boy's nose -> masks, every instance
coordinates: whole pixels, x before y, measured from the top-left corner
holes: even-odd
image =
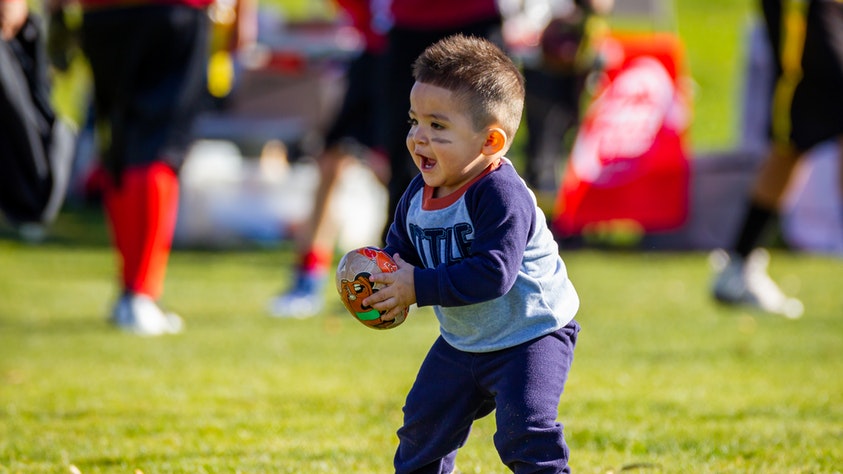
[[[426,136],[426,135],[421,128],[420,126],[413,131],[411,131],[411,139],[416,143],[423,143],[427,141]]]

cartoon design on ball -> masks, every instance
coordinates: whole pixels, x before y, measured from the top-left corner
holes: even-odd
[[[370,306],[364,306],[362,302],[363,300],[377,291],[369,280],[370,273],[364,272],[356,275],[353,281],[343,279],[341,283],[345,297],[351,309],[361,320],[375,320],[380,317],[380,313]]]
[[[371,328],[378,329],[391,329],[403,323],[410,308],[406,308],[393,319],[387,320],[381,319],[388,311],[381,312],[370,306],[363,305],[363,300],[379,291],[383,286],[379,284],[372,283],[369,279],[374,272],[394,272],[398,270],[398,266],[394,260],[382,250],[376,247],[363,247],[348,252],[339,262],[336,274],[336,287],[341,300],[346,308],[358,321]]]

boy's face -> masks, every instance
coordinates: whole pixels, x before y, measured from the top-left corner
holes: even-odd
[[[499,156],[484,154],[489,130],[475,131],[469,114],[463,104],[455,99],[453,92],[447,89],[416,81],[410,93],[410,128],[406,141],[408,149],[426,184],[436,189],[434,197],[445,196],[456,190],[483,172]]]

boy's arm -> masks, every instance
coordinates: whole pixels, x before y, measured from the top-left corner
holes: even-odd
[[[467,256],[459,262],[432,268],[417,268],[414,273],[417,305],[461,306],[490,300],[506,294],[511,288],[519,272],[528,240],[535,226],[535,205],[528,191],[520,180],[487,179],[467,192],[466,199],[473,226],[473,239]]]
[[[382,249],[392,256],[399,253],[403,259],[415,266],[421,266],[421,263],[417,255],[416,250],[410,237],[407,232],[406,218],[409,212],[409,208],[411,197],[418,192],[423,186],[423,181],[419,179],[411,182],[406,191],[399,201],[396,207],[396,211],[394,216],[388,216],[392,221],[385,238],[386,246]]]
[[[399,272],[373,275],[373,281],[392,286],[382,289],[363,302],[380,310],[396,309],[395,305],[407,301],[410,292],[406,289],[403,296],[396,295],[400,289],[412,285],[413,302],[419,305],[462,306],[490,300],[501,296],[510,290],[519,272],[528,240],[535,227],[535,204],[525,186],[520,181],[488,179],[467,192],[466,199],[473,226],[473,238],[468,255],[457,263],[444,263],[434,268],[423,268],[419,262],[413,261],[409,263],[396,259],[399,266]],[[410,261],[401,249],[400,239],[390,231],[386,249],[391,255],[396,252],[403,259]],[[403,230],[403,225],[397,217],[394,225]],[[414,248],[411,257],[417,259]]]

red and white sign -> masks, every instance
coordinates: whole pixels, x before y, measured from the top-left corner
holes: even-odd
[[[588,232],[589,228],[614,221],[634,222],[643,231],[667,231],[681,226],[687,219],[690,169],[685,144],[690,118],[690,104],[679,69],[681,65],[681,50],[677,39],[673,35],[657,34],[648,36],[612,37],[603,46],[609,64],[606,70],[606,81],[587,110],[573,147],[557,200],[553,226],[558,235],[565,237]]]

